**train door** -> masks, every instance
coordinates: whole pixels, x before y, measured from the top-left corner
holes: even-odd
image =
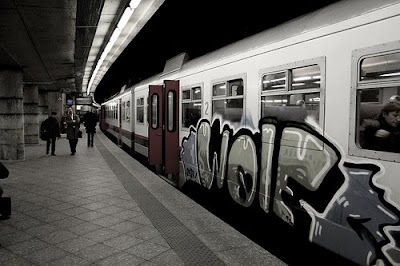
[[[164,86],[158,85],[149,85],[149,116],[150,120],[149,127],[149,165],[162,166],[163,173],[167,175],[172,174],[177,174],[179,170],[179,115],[179,81],[164,80]]]
[[[122,146],[122,109],[121,111],[122,105],[122,99],[119,99],[117,105],[118,103],[117,109],[118,107],[117,115],[118,135],[118,145],[121,146]]]
[[[106,107],[105,105],[101,105],[100,113],[99,117],[100,119],[99,123],[100,129],[104,131],[105,129],[105,117]]]

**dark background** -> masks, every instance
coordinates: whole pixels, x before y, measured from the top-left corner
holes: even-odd
[[[133,85],[164,70],[165,61],[185,51],[189,55],[189,60],[205,54],[236,41],[310,12],[332,3],[339,1],[336,0],[271,1],[267,0],[242,1],[224,0],[166,0],[163,4],[124,51],[107,72],[98,86],[94,95],[96,102],[100,104],[120,90],[123,85]]]

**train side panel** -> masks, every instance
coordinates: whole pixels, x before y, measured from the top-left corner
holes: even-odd
[[[360,264],[369,264],[378,258],[394,264],[400,261],[393,254],[399,250],[395,240],[398,233],[400,180],[396,177],[400,171],[398,154],[389,154],[384,161],[369,155],[369,151],[361,151],[361,156],[350,155],[348,143],[357,141],[349,138],[350,127],[356,127],[355,122],[349,125],[351,113],[357,110],[352,80],[356,74],[352,70],[354,63],[353,53],[356,49],[378,46],[381,52],[399,51],[397,28],[400,24],[399,16],[393,16],[387,13],[399,12],[399,5],[396,10],[380,10],[374,13],[273,44],[262,52],[258,50],[259,54],[242,58],[238,57],[236,61],[224,62],[219,66],[211,67],[195,77],[188,76],[181,79],[182,88],[195,88],[200,80],[204,89],[202,96],[202,118],[196,124],[181,132],[183,150],[182,154],[181,177],[194,181],[206,187],[211,187],[214,181],[220,188],[226,182],[233,200],[244,206],[250,206],[257,197],[257,185],[260,192],[260,205],[267,212],[273,212],[287,222],[301,230],[309,231],[309,240],[334,251]],[[278,117],[285,111],[277,105],[268,106],[267,101],[284,101],[287,91],[263,89],[263,78],[269,74],[276,75],[288,71],[294,76],[300,71],[311,71],[309,66],[316,66],[319,85],[317,89],[303,87],[303,94],[315,95],[305,104],[319,106],[316,114],[308,109],[305,117],[307,122],[291,121],[299,112],[273,120],[264,119],[270,114],[265,106],[277,109],[281,114],[273,114]],[[219,82],[228,82],[243,78],[244,88],[244,111],[240,120],[231,122],[219,115],[211,115],[207,111],[212,110],[219,96],[214,95]],[[360,238],[360,228],[354,226],[361,222],[368,231],[368,238]],[[343,248],[338,249],[335,239],[340,239]],[[233,98],[224,97],[226,105]],[[260,114],[266,109],[266,117]],[[384,104],[390,99],[382,99]],[[181,125],[186,117],[181,117]],[[190,154],[198,154],[194,159]],[[371,204],[379,207],[370,208]]]

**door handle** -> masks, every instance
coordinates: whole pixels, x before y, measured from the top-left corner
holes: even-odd
[[[156,133],[158,136],[162,136],[162,134],[160,133]]]

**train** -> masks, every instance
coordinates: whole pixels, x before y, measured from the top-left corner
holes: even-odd
[[[400,155],[397,142],[391,146],[394,150],[380,150],[367,146],[366,121],[376,121],[385,105],[398,103],[400,92],[400,0],[352,0],[340,1],[308,14],[233,43],[199,57],[191,59],[184,53],[177,55],[166,62],[163,72],[126,88],[101,104],[100,129],[116,139],[118,144],[145,158],[149,165],[181,187],[188,181],[209,189],[226,192],[234,202],[246,208],[255,207],[270,215],[275,215],[306,236],[310,242],[323,247],[360,265],[400,265]],[[393,135],[399,137],[399,124]]]

